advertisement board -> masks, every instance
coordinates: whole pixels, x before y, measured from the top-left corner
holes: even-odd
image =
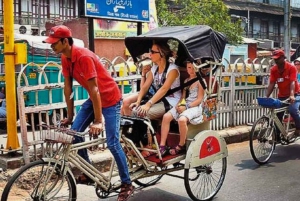
[[[148,22],[149,20],[149,0],[85,0],[85,16],[88,17],[108,19],[117,20],[127,21],[144,22]]]
[[[126,22],[114,20],[106,19],[94,19],[94,38],[97,39],[124,39],[125,37],[132,36],[136,36],[137,34],[137,23],[135,22]],[[142,26],[142,32],[145,33],[149,31],[158,27],[157,18],[157,16],[155,4],[155,0],[150,0],[149,3],[150,3],[149,14],[149,22],[147,23],[143,23]]]

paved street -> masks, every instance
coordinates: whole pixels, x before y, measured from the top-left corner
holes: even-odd
[[[227,174],[223,185],[220,191],[217,195],[214,201],[249,201],[253,200],[260,201],[292,201],[299,200],[300,182],[300,165],[299,161],[300,155],[300,140],[296,143],[285,147],[281,146],[277,146],[275,152],[269,164],[259,167],[252,159],[249,150],[248,142],[229,145],[229,153]],[[157,185],[140,190],[139,189],[129,201],[189,201],[190,199],[186,193],[183,180],[167,176],[164,176],[160,182]],[[83,185],[78,185],[78,201],[98,201],[95,191],[93,187],[87,187]],[[117,197],[112,197],[107,199],[103,199],[103,201],[115,201]],[[182,174],[182,172],[178,172],[178,174]]]

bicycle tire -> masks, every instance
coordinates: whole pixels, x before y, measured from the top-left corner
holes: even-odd
[[[270,120],[267,116],[263,116],[257,120],[253,125],[250,134],[250,140],[249,142],[251,155],[254,161],[260,165],[266,164],[268,162],[272,155],[275,149],[276,143],[276,127],[270,124]]]
[[[218,160],[212,162],[208,164],[202,165],[197,167],[184,170],[184,184],[187,192],[190,198],[194,201],[204,201],[211,200],[218,192],[221,188],[223,184],[225,178],[227,167],[227,158],[225,157]]]
[[[66,173],[65,181],[62,180],[62,175],[60,172],[60,164],[49,163],[43,160],[39,160],[30,163],[24,166],[13,175],[6,185],[4,189],[3,193],[1,197],[1,201],[22,200],[59,200],[63,199],[64,200],[76,200],[77,194],[76,189],[76,185],[74,180],[69,172]],[[49,180],[45,179],[45,175],[49,176]],[[51,170],[54,170],[52,175],[50,174]],[[70,193],[66,193],[67,190]]]

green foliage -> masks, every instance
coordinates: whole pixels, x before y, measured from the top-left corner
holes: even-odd
[[[172,0],[174,1],[166,0],[155,0],[156,4],[158,21],[160,26],[167,26],[190,25],[208,25],[213,29],[220,32],[224,33],[231,44],[237,44],[242,42],[242,36],[243,30],[241,26],[241,21],[231,22],[231,18],[228,12],[228,9],[224,3],[220,0]],[[171,7],[176,8],[171,10]]]

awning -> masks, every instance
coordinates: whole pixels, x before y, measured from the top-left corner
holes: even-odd
[[[257,56],[260,57],[267,57],[272,55],[272,51],[269,51],[264,50],[260,51],[257,51]]]
[[[247,38],[243,37],[243,43],[246,44],[252,44],[255,43],[253,44],[261,43],[265,43],[263,42],[249,38]]]
[[[275,9],[270,8],[268,9],[264,9],[264,7],[256,7],[246,6],[230,5],[227,4],[226,6],[230,9],[235,10],[239,10],[248,11],[248,10],[253,12],[257,12],[266,13],[277,15],[284,15],[283,8],[282,11]],[[294,16],[294,13],[293,14]]]

